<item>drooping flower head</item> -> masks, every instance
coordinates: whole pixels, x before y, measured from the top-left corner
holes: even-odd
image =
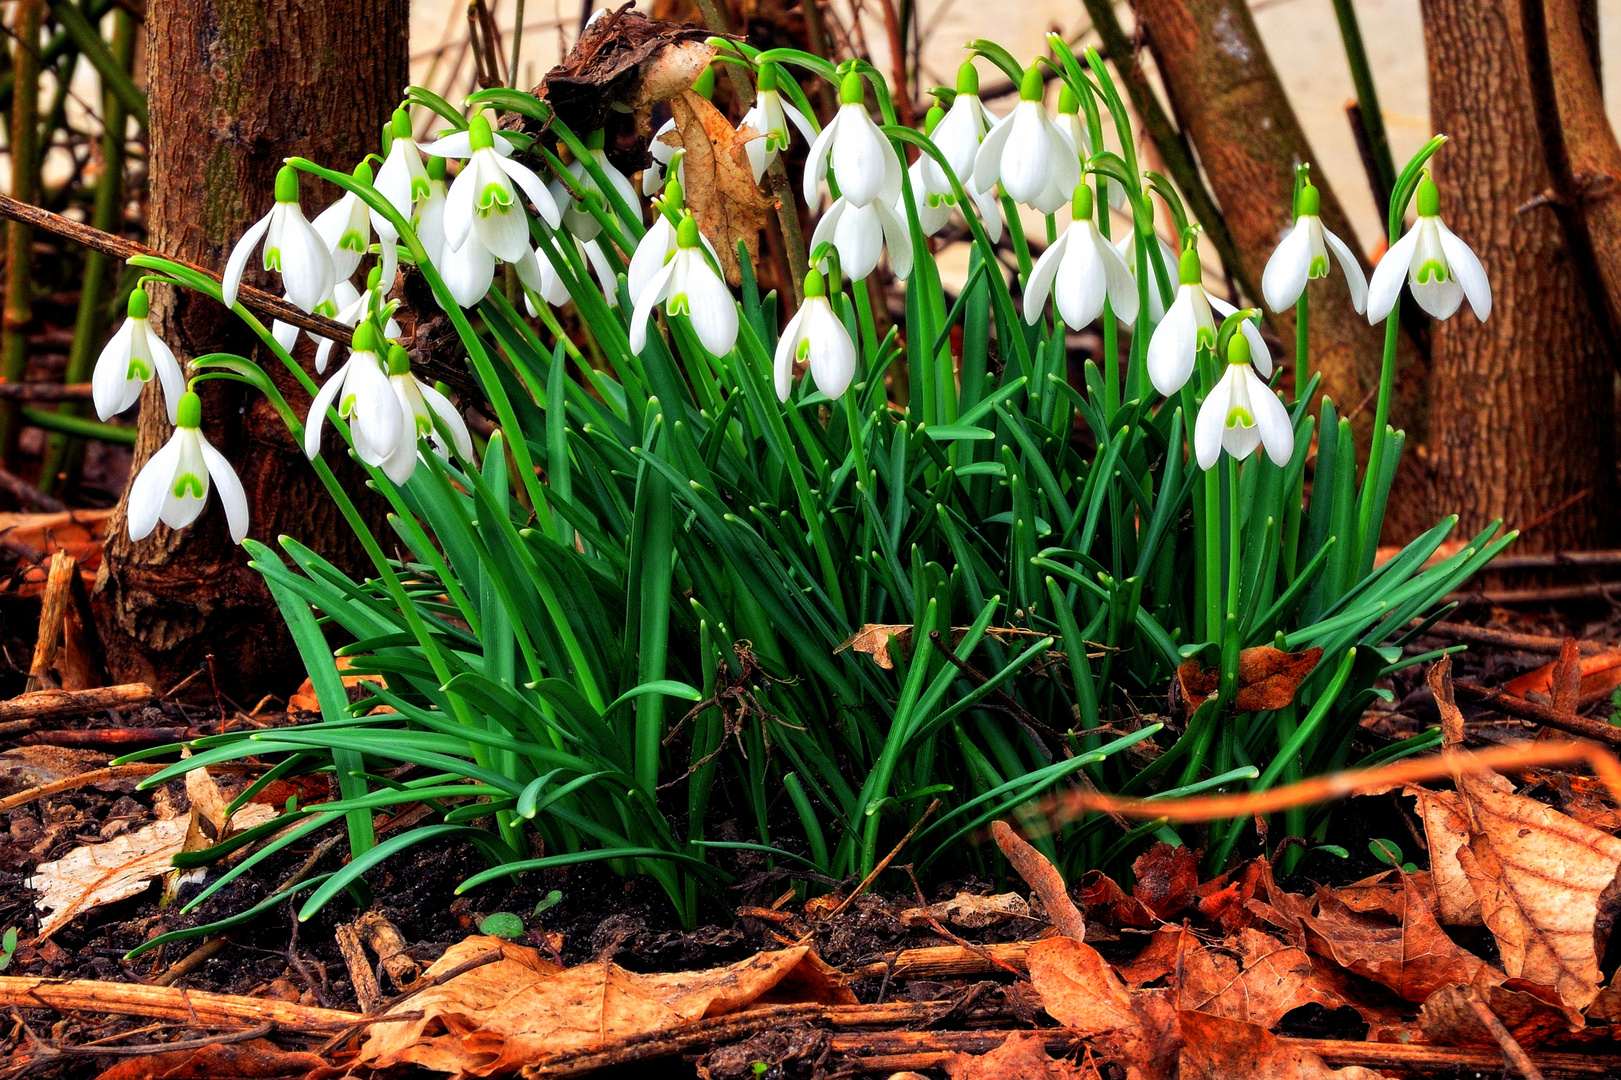
[[[131,293],[127,306],[127,318],[100,353],[92,375],[93,400],[100,419],[107,420],[129,408],[138,398],[143,387],[156,375],[160,382],[171,424],[176,422],[179,399],[185,391],[184,375],[172,351],[151,328],[148,321],[149,297],[144,288],[138,287]]]
[[[383,472],[397,484],[403,485],[410,479],[418,459],[418,440],[428,438],[442,458],[448,456],[434,423],[435,415],[446,425],[458,456],[470,463],[474,461],[472,442],[464,422],[458,411],[436,389],[421,382],[412,375],[408,352],[397,343],[389,343],[387,357],[388,381],[400,409],[402,421],[398,438],[390,454],[380,465]]]
[[[377,173],[376,188],[405,219],[411,220],[415,205],[430,196],[429,179],[420,150],[414,139],[409,114],[403,108],[394,110],[389,126],[391,141],[384,161]]]
[[[585,241],[593,240],[601,232],[601,224],[585,204],[589,200],[612,216],[612,205],[583,161],[575,160],[567,166],[579,194],[578,198],[561,179],[553,180],[549,189],[554,202],[563,205],[562,221],[569,231]],[[636,192],[629,181],[608,158],[605,151],[605,130],[598,129],[585,135],[585,147],[591,158],[628,207],[638,207]]]
[[[1094,195],[1083,181],[1076,186],[1072,201],[1073,222],[1034,265],[1024,297],[1024,315],[1032,325],[1040,318],[1050,290],[1062,319],[1075,331],[1090,324],[1102,314],[1105,300],[1111,301],[1115,317],[1130,324],[1137,316],[1138,298],[1135,282],[1118,251],[1101,235],[1093,221]]]
[[[661,210],[653,224],[648,227],[633,254],[627,269],[627,289],[633,308],[646,286],[675,255],[679,249],[676,224],[672,223],[672,217],[678,222],[685,212],[684,190],[679,181],[672,177],[666,182],[662,199],[657,202]],[[719,258],[709,241],[700,231],[699,240],[719,263]]]
[[[179,396],[176,411],[176,428],[168,442],[149,459],[131,485],[128,500],[129,539],[139,541],[151,534],[160,520],[175,530],[191,525],[203,511],[212,482],[217,487],[233,542],[240,543],[246,536],[249,522],[248,506],[243,486],[229,462],[200,434],[201,404],[197,394],[187,391]]]
[[[1155,329],[1149,343],[1146,360],[1151,382],[1163,396],[1170,397],[1179,391],[1193,372],[1198,350],[1215,348],[1217,333],[1215,315],[1225,317],[1234,313],[1235,308],[1218,297],[1211,296],[1202,288],[1202,266],[1196,248],[1189,246],[1178,259],[1179,286],[1175,300]],[[1272,371],[1271,355],[1258,329],[1247,318],[1241,325],[1240,334],[1247,342],[1246,365],[1252,361],[1269,378]]]
[[[428,153],[444,156],[464,156],[468,159],[448,191],[444,217],[445,243],[449,251],[458,251],[470,237],[501,261],[516,263],[530,252],[527,219],[517,194],[520,187],[543,219],[555,229],[563,219],[548,188],[531,170],[502,153],[511,154],[512,144],[492,131],[487,117],[481,111],[470,118],[468,131],[447,136],[428,147]]]
[[[379,338],[371,321],[364,321],[355,328],[350,357],[315,396],[306,424],[304,449],[311,460],[319,454],[322,428],[329,408],[336,406],[339,416],[350,422],[350,433],[357,456],[368,465],[381,466],[396,449],[402,426],[402,411],[382,366]]]
[[[1021,100],[1011,113],[997,122],[985,137],[976,156],[973,177],[975,188],[984,190],[999,182],[1005,195],[1044,214],[1053,213],[1068,201],[1081,175],[1078,152],[1068,133],[1047,114],[1043,101],[1045,87],[1039,67],[1032,65],[1025,73],[1020,87]]]
[[[677,227],[677,251],[646,285],[637,298],[631,320],[629,342],[632,350],[639,353],[646,345],[649,319],[655,306],[663,302],[668,315],[686,315],[703,347],[716,356],[726,356],[734,346],[738,330],[738,316],[735,302],[725,283],[706,259],[696,221],[686,213]]]
[[[1250,341],[1243,333],[1234,333],[1228,343],[1225,371],[1200,408],[1194,429],[1194,448],[1199,466],[1207,471],[1216,464],[1223,448],[1238,461],[1246,458],[1260,445],[1276,466],[1286,466],[1294,453],[1294,434],[1287,411],[1277,396],[1252,368]]]
[[[779,70],[775,64],[767,62],[760,66],[757,82],[757,95],[755,103],[742,118],[739,127],[750,127],[758,136],[745,144],[745,150],[750,162],[755,182],[759,183],[772,162],[789,146],[791,140],[790,123],[799,130],[808,143],[815,140],[817,134],[804,116],[790,103],[783,100],[778,88]]]
[[[304,215],[299,204],[299,182],[297,170],[284,165],[278,172],[275,184],[275,203],[270,212],[248,229],[233,248],[222,279],[222,300],[228,308],[234,304],[249,257],[263,241],[263,268],[280,273],[288,301],[307,312],[312,311],[331,291],[336,278],[330,251]]]
[[[819,203],[819,185],[829,174],[829,169],[842,197],[849,205],[863,207],[879,199],[892,206],[902,184],[902,164],[894,148],[870,117],[864,104],[864,87],[861,75],[853,70],[842,75],[840,90],[841,105],[834,117],[816,138],[810,149],[803,184],[806,201],[813,207]]]
[[[326,245],[331,257],[336,280],[346,280],[350,278],[369,249],[373,227],[377,227],[381,245],[383,272],[386,279],[392,283],[396,267],[396,234],[385,218],[373,211],[363,199],[353,192],[347,192],[314,219],[313,227]],[[372,185],[373,173],[369,163],[362,161],[353,171],[353,178],[366,185]]]
[[[970,59],[959,67],[956,82],[956,94],[950,106],[930,136],[946,159],[951,170],[965,190],[973,189],[975,160],[982,142],[994,121],[979,99],[979,75]],[[941,166],[930,155],[921,155],[920,160],[926,162],[924,169],[931,189],[948,192],[953,189]]]
[[[1317,188],[1308,182],[1301,187],[1297,200],[1295,224],[1276,248],[1263,271],[1262,291],[1268,305],[1275,311],[1281,311],[1293,305],[1305,289],[1308,280],[1327,277],[1330,270],[1328,255],[1331,250],[1345,275],[1353,304],[1359,314],[1364,310],[1367,299],[1367,282],[1356,257],[1345,243],[1322,225],[1320,218],[1320,194]]]
[[[1090,159],[1100,148],[1094,145],[1088,125],[1080,115],[1081,98],[1066,81],[1061,87],[1058,108],[1057,123],[1069,136],[1082,159]],[[1104,184],[1107,192],[1109,204],[1116,209],[1124,209],[1126,205],[1126,191],[1120,184],[1102,176],[1097,176],[1098,182]]]
[[[856,373],[859,357],[847,328],[832,309],[823,275],[813,268],[807,273],[804,284],[805,301],[784,329],[774,356],[774,381],[779,400],[786,401],[791,394],[794,363],[808,363],[810,374],[817,389],[829,398],[836,399],[843,395]]]
[[[1478,319],[1484,322],[1491,314],[1492,296],[1489,279],[1477,255],[1440,220],[1439,190],[1426,171],[1416,190],[1417,218],[1413,227],[1385,253],[1375,268],[1368,295],[1368,318],[1375,324],[1388,316],[1396,303],[1404,278],[1421,308],[1439,320],[1451,317],[1466,297]]]

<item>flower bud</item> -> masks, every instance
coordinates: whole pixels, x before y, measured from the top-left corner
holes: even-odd
[[[1426,170],[1417,188],[1417,214],[1421,217],[1438,217],[1440,212],[1439,195],[1437,187]]]
[[[677,243],[679,248],[688,249],[698,247],[700,242],[699,237],[699,231],[695,219],[689,214],[682,217],[677,229]]]
[[[684,194],[682,186],[672,170],[670,177],[666,182],[664,190],[664,205],[674,211],[680,211],[685,208],[684,199]]]
[[[937,103],[929,109],[925,117],[924,130],[925,135],[932,135],[936,127],[945,116],[945,112]]]
[[[1296,210],[1297,216],[1308,216],[1315,217],[1320,215],[1321,199],[1319,190],[1313,185],[1308,182],[1302,186],[1298,196]]]
[[[426,174],[430,180],[444,181],[447,174],[447,159],[437,156],[429,156],[426,163]]]
[[[395,138],[410,138],[412,134],[412,127],[409,115],[404,108],[398,108],[392,113],[391,126],[392,133]]]
[[[352,338],[351,349],[355,352],[364,352],[377,353],[379,346],[378,338],[374,328],[369,321],[363,321],[356,327]]]
[[[1245,334],[1241,332],[1232,334],[1227,346],[1227,360],[1230,365],[1245,365],[1251,363],[1251,348]]]
[[[1083,180],[1075,189],[1072,202],[1072,217],[1074,221],[1090,221],[1093,215],[1094,199],[1092,191]]]
[[[494,144],[491,128],[487,117],[482,113],[477,113],[470,119],[469,126],[470,147],[473,151],[492,148]]]
[[[826,296],[826,286],[824,276],[816,269],[811,267],[804,280],[804,295],[807,300]]]
[[[409,374],[410,370],[410,360],[408,352],[398,343],[390,343],[387,355],[387,368],[389,376],[397,376]]]
[[[1061,90],[1058,108],[1059,114],[1078,114],[1081,104],[1079,96],[1068,83],[1064,83]]]

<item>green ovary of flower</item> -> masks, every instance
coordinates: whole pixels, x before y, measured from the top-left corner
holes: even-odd
[[[1441,262],[1434,260],[1428,260],[1419,267],[1413,278],[1420,284],[1444,283],[1450,279],[1446,266]]]
[[[177,498],[185,498],[189,495],[198,498],[204,498],[206,491],[205,487],[201,479],[194,474],[186,473],[178,477],[173,488],[173,495]]]

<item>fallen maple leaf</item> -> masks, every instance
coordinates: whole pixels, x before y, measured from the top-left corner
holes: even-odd
[[[401,1003],[394,1011],[421,1017],[373,1026],[358,1059],[374,1070],[414,1064],[458,1079],[510,1072],[542,1054],[596,1047],[606,1041],[662,1030],[674,1024],[768,1005],[801,1002],[855,1005],[855,998],[805,945],[761,954],[723,968],[643,976],[606,961],[562,969],[540,957],[538,951],[491,937],[473,937],[451,948],[425,973],[428,979],[495,949],[501,958],[460,974]]]
[[[1357,1065],[1332,1070],[1315,1054],[1276,1037],[1261,1026],[1196,1012],[1184,1011],[1178,1014],[1181,1034],[1181,1049],[1177,1080],[1231,1080],[1239,1076],[1250,1080],[1384,1080],[1381,1073]]]
[[[1132,868],[1136,878],[1134,897],[1158,919],[1171,920],[1196,902],[1199,884],[1197,855],[1185,846],[1174,847],[1163,842],[1158,842],[1135,860]]]
[[[1471,982],[1485,962],[1454,943],[1442,930],[1427,903],[1408,880],[1405,884],[1404,914],[1400,923],[1389,923],[1351,910],[1329,890],[1318,890],[1318,915],[1303,920],[1310,949],[1347,970],[1382,984],[1409,1002],[1422,1002],[1443,985]]]
[[[1300,684],[1315,668],[1322,655],[1320,647],[1297,653],[1285,652],[1270,646],[1257,646],[1240,652],[1236,706],[1239,711],[1264,711],[1280,709],[1291,703]],[[1190,715],[1219,688],[1220,669],[1201,667],[1196,660],[1189,659],[1177,668],[1176,685]]]
[[[662,137],[666,141],[687,151],[683,161],[685,199],[703,234],[711,241],[727,280],[736,288],[742,279],[736,244],[741,240],[752,260],[759,259],[759,233],[767,226],[773,204],[756,185],[746,152],[746,144],[760,135],[747,125],[734,130],[727,118],[709,101],[688,88],[669,99],[677,130]]]
[[[1598,965],[1617,915],[1621,913],[1621,839],[1596,830],[1542,803],[1505,790],[1505,777],[1460,773],[1456,775],[1458,815],[1468,829],[1454,853],[1458,866],[1479,901],[1482,920],[1497,941],[1504,974],[1555,988],[1566,1005],[1583,1010],[1596,998],[1603,978]],[[1452,698],[1449,659],[1444,659],[1432,668],[1429,681],[1448,733],[1461,731],[1463,719]]]
[[[1045,1039],[1040,1033],[1018,1032],[1012,1034],[998,1047],[979,1056],[953,1052],[939,1064],[951,1080],[1097,1080],[1100,1074],[1090,1063],[1077,1064],[1049,1057],[1045,1048]]]
[[[1237,953],[1236,957],[1203,945],[1192,933],[1183,932],[1179,957],[1181,974],[1176,999],[1179,1008],[1252,1023],[1270,1029],[1294,1008],[1315,1003],[1332,1010],[1347,1003],[1318,973],[1310,956],[1304,950],[1288,945],[1252,927],[1243,931],[1223,946]]]

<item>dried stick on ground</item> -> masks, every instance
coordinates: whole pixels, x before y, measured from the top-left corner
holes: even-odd
[[[167,987],[109,983],[95,980],[56,980],[33,977],[0,977],[0,1008],[31,1009],[143,1016],[206,1025],[252,1024],[273,1023],[280,1030],[320,1030],[363,1022],[367,1018],[355,1013],[304,1006],[269,998],[258,998],[193,991]]]
[[[107,709],[126,709],[146,704],[157,697],[152,687],[144,683],[129,683],[78,691],[48,690],[24,694],[0,703],[0,722],[27,719],[37,720],[42,723],[84,716]]]
[[[1504,714],[1617,747],[1621,747],[1621,729],[1606,723],[1465,681],[1455,681],[1452,686],[1458,697],[1483,705]]]
[[[939,979],[982,974],[1002,970],[1004,966],[1021,972],[1026,970],[1026,955],[1033,942],[1012,942],[965,947],[958,945],[936,946],[904,950],[887,956],[883,959],[862,965],[848,972],[849,979],[882,978],[887,974],[892,980]]]

